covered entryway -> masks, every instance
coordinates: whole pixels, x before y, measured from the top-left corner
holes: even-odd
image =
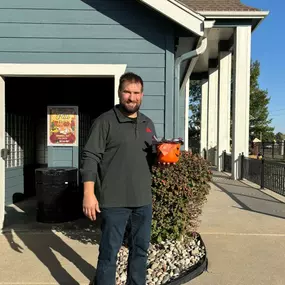
[[[86,140],[93,119],[114,106],[117,102],[117,92],[119,77],[125,72],[125,66],[110,66],[100,74],[100,69],[95,72],[89,68],[82,71],[82,66],[75,72],[71,65],[54,66],[54,75],[51,75],[50,65],[45,66],[33,65],[33,74],[26,74],[31,66],[26,64],[27,70],[22,69],[26,65],[20,65],[18,70],[9,70],[10,65],[6,65],[7,76],[0,77],[0,90],[1,105],[0,132],[1,154],[2,158],[0,164],[1,185],[0,192],[1,196],[0,203],[0,224],[2,229],[5,211],[5,206],[35,195],[35,179],[34,174],[36,168],[49,166],[66,167],[79,167],[80,154]],[[49,146],[47,142],[48,126],[47,106],[75,106],[78,110],[78,144],[74,146]],[[3,70],[0,65],[0,75]],[[36,74],[38,66],[39,75]]]
[[[60,167],[79,167],[80,154],[86,140],[92,120],[101,114],[114,106],[114,98],[113,94],[114,86],[114,78],[42,78],[8,77],[6,81],[6,129],[5,147],[10,153],[5,161],[6,172],[5,201],[5,205],[17,202],[21,195],[18,194],[24,194],[25,198],[35,195],[35,181],[34,176],[36,168],[53,166]],[[47,106],[74,106],[78,108],[78,146],[48,146],[47,129]]]

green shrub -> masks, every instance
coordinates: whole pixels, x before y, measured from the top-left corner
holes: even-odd
[[[158,165],[153,167],[152,187],[153,199],[152,243],[159,243],[165,240],[174,240],[181,239],[196,230],[199,221],[198,219],[202,211],[202,207],[206,200],[210,188],[209,183],[212,177],[212,173],[209,168],[209,164],[204,159],[197,155],[193,155],[187,151],[182,151],[179,162],[174,165]]]

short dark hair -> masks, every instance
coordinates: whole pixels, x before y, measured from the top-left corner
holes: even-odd
[[[123,87],[125,82],[138,83],[140,83],[142,87],[142,91],[143,91],[144,85],[142,78],[138,75],[132,72],[128,72],[124,74],[120,77],[119,87],[119,91],[121,91]]]

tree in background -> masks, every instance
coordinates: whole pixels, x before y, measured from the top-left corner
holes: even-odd
[[[195,80],[194,82],[194,80],[190,82],[190,86],[189,107],[189,112],[190,110],[189,118],[189,138],[199,139],[200,137],[200,131],[201,125],[200,127],[201,109],[201,88],[200,81]]]
[[[280,142],[284,140],[285,140],[285,135],[283,133],[279,132],[275,135],[275,140],[278,142]]]
[[[272,120],[268,118],[269,114],[268,107],[269,101],[270,103],[270,98],[267,90],[262,90],[259,85],[258,81],[260,74],[260,64],[257,60],[251,63],[250,91],[250,138],[253,139],[257,137],[263,141],[268,141],[272,142],[275,138],[274,133],[274,128],[270,126]]]
[[[264,141],[268,141],[272,142],[275,138],[274,133],[274,128],[270,126],[272,120],[268,118],[269,114],[268,109],[268,105],[270,101],[270,97],[268,97],[268,91],[260,88],[258,81],[260,74],[260,64],[257,60],[251,63],[250,90],[250,131],[249,135],[251,140],[256,137],[261,139]],[[201,87],[199,81],[191,81],[190,89],[189,108],[190,112],[189,119],[189,138],[200,138],[200,134],[201,98]]]

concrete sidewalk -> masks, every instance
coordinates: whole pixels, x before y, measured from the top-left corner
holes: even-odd
[[[60,224],[44,224],[36,222],[36,199],[31,199],[6,208],[7,215],[5,217],[6,225],[3,235],[0,234],[0,284],[20,284],[24,285],[59,284],[68,285],[83,284],[89,284],[95,273],[95,268],[98,256],[98,242],[100,238],[100,232],[97,224],[83,218],[72,222]]]
[[[264,193],[259,190],[238,181],[232,181],[226,175],[219,173],[215,173],[214,183],[203,212],[201,225],[199,231],[207,247],[209,262],[209,270],[189,283],[193,285],[275,285],[285,285],[285,279],[285,206],[280,196],[280,201]]]
[[[215,173],[214,183],[203,212],[201,225],[199,231],[207,247],[209,262],[209,270],[189,283],[195,285],[281,285],[285,284],[285,275],[284,271],[285,261],[285,204],[251,187],[240,182],[230,180],[225,175]],[[20,212],[15,216],[10,216],[22,224],[12,221],[4,234],[0,235],[0,284],[38,284],[69,284],[88,284],[94,273],[98,255],[98,240],[100,234],[95,224],[91,224],[84,219],[78,222],[56,227],[28,222],[26,213]],[[34,209],[33,204],[29,208]]]

